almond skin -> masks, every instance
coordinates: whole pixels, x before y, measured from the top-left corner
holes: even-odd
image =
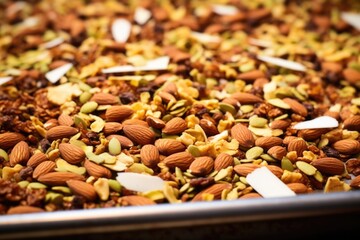
[[[134,146],[134,143],[128,138],[124,136],[120,135],[113,134],[106,137],[106,139],[110,141],[114,136],[120,143],[122,148],[130,148]]]
[[[204,200],[202,195],[205,193],[208,194],[212,194],[214,195],[214,199],[221,199],[221,195],[223,190],[228,189],[229,191],[232,187],[232,185],[228,183],[217,183],[219,184],[215,184],[203,190],[197,194],[196,194],[192,200],[193,202],[196,201],[200,201]]]
[[[308,112],[304,105],[303,105],[297,101],[291,98],[284,98],[283,101],[289,105],[293,112],[298,114],[304,117],[306,117],[308,113]]]
[[[120,102],[119,98],[111,94],[107,93],[96,93],[91,97],[90,101],[94,101],[100,105],[111,105],[116,104]]]
[[[163,161],[167,167],[173,169],[176,167],[180,168],[183,171],[187,170],[191,164],[194,160],[194,158],[190,153],[186,152],[178,152],[180,153],[175,153],[165,158]]]
[[[125,125],[124,127],[123,125],[123,130],[126,136],[131,140],[136,143],[141,145],[152,144],[155,140],[155,135],[153,131],[148,127],[147,127],[140,125]]]
[[[146,166],[151,168],[156,167],[160,160],[160,156],[158,148],[151,144],[147,144],[143,146],[140,151],[140,156],[142,163]]]
[[[30,157],[30,150],[28,145],[25,141],[21,141],[15,145],[12,150],[9,156],[10,166],[14,166],[17,164],[23,164],[27,162]]]
[[[302,183],[290,183],[286,184],[291,190],[297,194],[307,193],[308,191],[308,187]]]
[[[60,125],[67,126],[71,126],[75,123],[74,122],[73,118],[66,114],[61,114],[58,118],[58,122]]]
[[[360,131],[360,115],[356,115],[352,116],[344,120],[343,124],[343,128],[351,131]]]
[[[149,115],[146,119],[146,121],[148,124],[150,126],[156,129],[160,129],[164,128],[166,123],[162,120],[161,119],[150,116]]]
[[[231,97],[236,99],[239,103],[244,105],[248,104],[252,104],[259,103],[263,102],[263,99],[253,94],[249,93],[239,92],[237,92],[233,94],[232,93]]]
[[[231,134],[232,138],[236,139],[239,143],[239,145],[245,148],[250,148],[254,146],[255,144],[255,140],[253,135],[251,131],[245,126],[239,123],[239,124],[234,125],[231,129]]]
[[[152,200],[148,198],[141,196],[134,195],[130,195],[128,196],[124,196],[120,198],[120,204],[123,206],[140,206],[151,205],[155,205],[156,203]]]
[[[245,176],[246,177],[249,173],[262,166],[260,165],[250,163],[246,163],[244,164],[239,164],[234,167],[234,171],[239,175],[241,176]],[[275,175],[279,178],[281,178],[283,171],[280,167],[273,165],[267,165],[266,167]]]
[[[40,176],[38,179],[38,181],[46,185],[55,186],[59,185],[64,186],[66,185],[66,181],[70,180],[74,180],[85,181],[85,177],[81,175],[75,173],[67,172],[50,172]]]
[[[247,193],[239,197],[239,199],[249,199],[258,198],[262,198],[262,197],[259,193],[251,192],[249,193]]]
[[[47,155],[41,152],[39,152],[34,154],[33,154],[27,162],[27,166],[33,167],[34,168],[40,164],[40,163],[45,161],[48,160],[48,157],[46,156]]]
[[[126,119],[132,115],[133,114],[133,110],[130,107],[121,105],[115,105],[117,106],[112,106],[107,109],[105,113],[105,117],[107,122],[120,122]]]
[[[45,161],[41,163],[34,169],[33,174],[33,178],[38,179],[38,177],[42,175],[50,172],[54,170],[56,166],[56,164],[52,161]]]
[[[77,164],[81,162],[85,159],[86,156],[84,151],[79,147],[78,146],[67,143],[63,143],[59,144],[59,150],[62,157],[65,160],[71,164]]]
[[[93,162],[90,162],[92,161],[86,159],[84,162],[84,166],[88,174],[94,177],[99,178],[103,178],[101,177],[107,178],[111,178],[112,174],[110,170],[107,168]]]
[[[85,198],[90,201],[94,201],[97,197],[97,194],[93,185],[87,183],[82,181],[76,180],[70,180],[66,181],[66,183],[67,185],[75,195],[79,195],[84,197]]]
[[[8,132],[6,133],[4,133],[0,134],[0,148],[4,149],[8,149],[14,146],[21,141],[25,141],[26,138],[21,134],[20,133]]]
[[[123,125],[141,125],[147,127],[149,127],[148,123],[145,121],[138,119],[127,119],[123,121],[122,124]]]
[[[283,142],[283,140],[279,137],[270,136],[266,136],[264,137],[260,137],[255,140],[255,145],[260,147],[266,150],[267,150],[274,146],[281,146]]]
[[[360,175],[357,176],[351,180],[350,185],[352,188],[360,188]]]
[[[40,208],[32,206],[14,206],[16,207],[11,207],[7,212],[7,214],[26,214],[31,213],[44,212],[44,210]]]
[[[51,141],[64,138],[68,138],[78,133],[78,129],[68,126],[56,126],[54,127],[53,127],[46,132],[46,138],[50,141]]]
[[[291,123],[290,121],[282,120],[276,120],[272,122],[271,121],[270,125],[269,125],[271,129],[278,129],[285,130],[289,127]]]
[[[190,173],[196,176],[205,176],[209,174],[213,171],[214,165],[214,161],[211,157],[205,156],[201,156],[203,157],[196,157],[194,161],[190,164],[189,169],[190,169]]]
[[[158,149],[160,153],[166,156],[179,152],[181,152],[185,151],[186,147],[183,143],[174,139],[158,139],[155,141],[155,145]]]
[[[278,146],[274,146],[270,148],[267,152],[267,154],[268,154],[272,157],[278,160],[282,160],[283,157],[286,156],[287,152],[285,148],[286,147]]]
[[[312,165],[322,173],[328,174],[331,175],[339,175],[344,173],[345,169],[345,164],[340,160],[336,158],[328,157],[326,158],[319,158],[312,161],[311,164]]]
[[[307,144],[303,139],[299,138],[298,138],[291,141],[290,141],[287,147],[288,151],[296,151],[298,157],[299,157],[303,156],[303,152],[307,150]]]
[[[215,124],[209,120],[204,118],[200,120],[199,124],[200,126],[204,131],[207,136],[212,136],[218,134],[219,132]]]
[[[239,79],[247,81],[253,81],[259,78],[264,78],[265,76],[264,72],[259,70],[253,70],[248,72],[242,73],[241,73],[236,77]]]
[[[121,123],[115,122],[106,122],[103,129],[103,132],[106,136],[117,133],[122,130],[123,127]]]
[[[170,135],[175,135],[181,133],[187,129],[187,124],[185,120],[179,117],[174,117],[166,123],[164,128],[162,130],[163,133]]]
[[[338,141],[333,144],[333,148],[339,152],[343,154],[350,154],[348,155],[356,154],[360,152],[360,145],[359,141],[351,139],[344,139]]]
[[[220,153],[216,158],[214,162],[214,169],[217,171],[221,171],[219,170],[224,169],[230,166],[233,166],[234,164],[234,160],[232,156],[226,153]]]
[[[307,141],[313,141],[321,137],[321,135],[329,131],[329,129],[325,128],[324,129],[320,128],[321,129],[307,129],[299,130],[298,133],[298,137],[302,138]]]

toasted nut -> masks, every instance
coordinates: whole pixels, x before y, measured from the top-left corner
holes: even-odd
[[[100,178],[102,177],[107,178],[111,178],[112,174],[110,170],[105,167],[102,166],[91,161],[86,159],[84,162],[84,167],[85,167],[88,174],[94,177]]]
[[[120,143],[122,148],[130,148],[134,146],[134,143],[128,138],[124,136],[120,135],[113,134],[108,136],[107,135],[107,140],[109,140],[109,141],[113,138],[115,137]]]
[[[151,144],[147,144],[142,147],[140,151],[140,157],[143,164],[148,167],[152,168],[156,166],[159,162],[160,161],[160,157],[158,148]]]
[[[94,201],[97,197],[97,194],[93,185],[87,183],[82,181],[76,180],[67,180],[66,183],[67,185],[71,190],[74,194],[82,196],[88,200],[90,201]]]
[[[120,122],[131,116],[133,114],[133,110],[130,107],[121,105],[115,105],[117,106],[112,106],[106,110],[105,117],[107,122]]]
[[[34,168],[42,162],[43,162],[49,159],[47,158],[46,154],[39,152],[37,153],[36,153],[32,156],[30,158],[27,163],[27,166],[33,167]]]
[[[344,120],[343,125],[344,129],[346,129],[352,131],[360,131],[360,115],[355,115],[353,116],[352,116]]]
[[[158,149],[160,153],[166,156],[179,152],[181,152],[185,151],[186,147],[184,144],[177,140],[173,139],[158,139],[155,141],[155,145]]]
[[[46,134],[46,138],[51,141],[64,138],[68,138],[78,133],[78,129],[68,126],[55,126],[47,131]]]
[[[123,130],[126,136],[134,142],[135,142],[141,145],[152,144],[155,140],[155,135],[153,131],[148,127],[147,127],[140,125],[125,125],[124,127],[123,125]]]
[[[337,141],[333,144],[333,148],[339,152],[345,154],[356,154],[360,152],[360,145],[359,141],[351,139],[345,139]]]
[[[27,162],[30,156],[30,152],[28,144],[24,141],[21,141],[15,145],[11,152],[9,156],[10,165],[13,166],[14,166],[17,164],[22,164]]]
[[[84,176],[75,173],[67,172],[50,172],[39,176],[38,181],[47,185],[53,186],[62,185],[62,186],[66,185],[66,181],[70,180],[74,180],[85,181],[85,180]]]
[[[58,123],[61,125],[67,126],[71,126],[75,123],[74,122],[73,118],[68,115],[63,113],[63,114],[60,115],[58,119]]]
[[[214,167],[214,161],[211,157],[205,156],[201,156],[203,157],[196,157],[194,161],[190,164],[189,169],[190,169],[190,173],[197,176],[205,176],[211,173]]]
[[[33,174],[33,178],[37,179],[42,175],[50,172],[53,171],[56,166],[56,164],[52,161],[46,161],[42,162],[34,169]]]
[[[45,211],[41,208],[32,206],[14,206],[16,207],[11,207],[7,212],[7,214],[21,214],[34,213],[43,212]]]
[[[281,146],[283,142],[283,141],[280,137],[266,136],[264,137],[260,137],[255,140],[255,145],[260,147],[266,150],[267,150],[274,146]]]
[[[196,194],[192,200],[193,202],[196,201],[203,201],[203,195],[210,194],[214,196],[214,199],[220,199],[223,190],[230,190],[232,187],[232,185],[228,183],[217,183],[219,184],[215,184],[203,190],[197,194]]]
[[[307,150],[307,144],[303,139],[299,138],[297,139],[295,139],[288,144],[287,149],[289,152],[294,151],[296,151],[298,157],[303,156],[303,152]]]
[[[21,141],[25,141],[25,137],[22,134],[18,133],[10,132],[6,132],[8,133],[4,133],[0,134],[0,148],[4,149],[8,149],[14,146]]]
[[[68,162],[71,164],[77,164],[84,160],[86,156],[84,151],[79,147],[78,146],[67,143],[61,143],[60,145],[59,143],[59,148],[61,156]]]
[[[120,102],[119,98],[108,93],[96,93],[91,97],[90,101],[93,101],[99,104],[100,105],[109,105],[116,104]]]
[[[176,118],[173,118],[166,123],[164,128],[162,130],[163,133],[170,135],[175,135],[181,133],[187,129],[187,124],[185,120],[179,117],[174,117]]]
[[[239,103],[243,105],[250,104],[260,103],[263,102],[263,99],[255,95],[248,93],[241,92],[237,92],[233,94],[232,95],[231,97],[236,99]]]
[[[234,165],[234,161],[232,156],[226,153],[220,153],[216,158],[214,162],[214,169],[217,171],[221,171],[219,170],[224,169],[230,166],[232,166]]]
[[[235,124],[231,129],[231,134],[232,138],[236,139],[239,143],[239,145],[245,148],[250,148],[255,145],[255,140],[253,135],[251,131],[245,126],[241,124]]]
[[[319,158],[312,161],[311,164],[312,165],[321,172],[326,174],[335,175],[339,175],[344,173],[345,169],[345,164],[340,160],[336,158],[326,157],[328,158]]]
[[[120,198],[120,204],[123,206],[139,206],[152,205],[156,204],[154,201],[148,198],[141,196],[131,195],[129,196],[124,196]]]
[[[176,153],[172,154],[164,159],[163,161],[167,167],[174,169],[176,167],[177,167],[184,171],[189,168],[189,167],[194,160],[194,158],[190,153],[186,152],[178,152],[180,153]]]

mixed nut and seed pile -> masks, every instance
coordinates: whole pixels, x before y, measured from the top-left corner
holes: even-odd
[[[41,0],[19,1],[4,0],[0,4],[0,131],[0,214],[6,214],[203,201],[244,199],[264,197],[247,182],[246,176],[258,168],[266,167],[297,195],[321,192],[356,191],[360,188],[360,94],[360,31],[343,18],[343,13],[360,12],[360,1],[317,0],[313,1],[259,0],[246,1],[234,0],[201,1],[163,0],[104,1],[88,0]],[[336,122],[336,127],[325,122],[306,122],[325,115]],[[128,176],[131,183],[123,183],[118,179],[119,173],[135,173]],[[310,123],[303,129],[294,128],[297,123]],[[133,189],[126,184],[136,184],[144,190]]]

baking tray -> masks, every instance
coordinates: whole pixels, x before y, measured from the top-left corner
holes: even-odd
[[[295,197],[288,197],[261,199],[250,199],[227,201],[220,201],[174,204],[161,204],[153,206],[136,206],[81,210],[74,210],[16,215],[5,215],[0,217],[0,239],[11,239],[49,237],[73,235],[89,234],[146,230],[153,229],[181,227],[191,227],[199,225],[212,225],[228,223],[264,221],[281,219],[324,216],[345,213],[360,213],[360,191],[350,191],[352,192],[317,193],[299,195]]]

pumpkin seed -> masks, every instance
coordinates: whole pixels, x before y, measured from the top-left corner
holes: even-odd
[[[27,188],[34,189],[43,189],[47,188],[47,186],[41,183],[37,182],[32,182],[28,184],[27,187]]]
[[[313,166],[308,163],[307,163],[303,161],[297,161],[295,164],[297,167],[299,169],[307,175],[311,176],[315,174],[317,171],[317,169]]]
[[[295,171],[294,170],[294,167],[292,163],[288,158],[284,157],[283,158],[281,161],[281,167],[283,170],[287,170],[291,172]]]
[[[96,110],[98,106],[98,103],[94,101],[89,101],[91,102],[87,102],[80,108],[80,112],[86,114],[88,114]]]
[[[108,179],[108,182],[110,189],[116,192],[121,192],[122,187],[120,183],[116,180],[112,179]]]
[[[246,159],[256,159],[264,152],[263,148],[259,147],[260,146],[257,146],[253,147],[246,151],[246,155],[245,153]]]
[[[290,106],[281,99],[279,98],[275,98],[271,99],[268,99],[267,102],[272,105],[278,107],[282,109],[290,109]]]
[[[2,149],[0,149],[0,157],[4,159],[6,161],[10,160],[9,159],[7,152]]]
[[[108,146],[109,152],[110,154],[115,155],[119,155],[121,152],[121,145],[118,139],[114,138],[112,138],[109,142]]]
[[[251,117],[249,123],[252,127],[256,127],[259,128],[265,127],[268,122],[268,120],[264,118],[258,117]]]

